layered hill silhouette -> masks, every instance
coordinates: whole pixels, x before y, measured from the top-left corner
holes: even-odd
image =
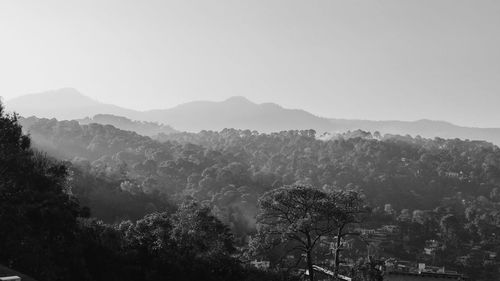
[[[127,131],[133,131],[141,135],[146,136],[154,136],[160,134],[169,134],[178,132],[170,126],[157,123],[157,122],[136,121],[127,118],[110,114],[98,114],[91,118],[86,118],[77,120],[81,125],[85,125],[95,123],[105,125],[111,125],[119,129]]]
[[[270,103],[257,104],[250,101],[243,97],[233,97],[221,102],[199,101],[183,104],[170,109],[160,110],[154,110],[146,112],[144,117],[149,121],[161,121],[170,124],[175,128],[184,131],[217,130],[221,130],[225,128],[232,128],[256,130],[260,132],[272,132],[297,129],[314,129],[320,131],[331,131],[331,122],[327,119],[318,117],[312,114],[302,110],[286,109],[276,104]]]
[[[55,118],[61,120],[68,120],[81,119],[87,117],[91,117],[98,114],[109,114],[126,117],[137,121],[137,111],[132,110],[109,104],[105,104],[92,99],[82,94],[75,89],[71,88],[63,88],[61,89],[53,90],[40,93],[30,94],[22,96],[6,101],[5,103],[8,110],[15,111],[21,115],[26,117],[33,116],[48,118]]]
[[[27,95],[7,101],[7,109],[14,111],[25,117],[34,116],[45,118],[55,118],[59,120],[76,120],[88,118],[101,114],[114,115],[140,121],[156,122],[169,125],[176,129],[183,131],[220,130],[227,128],[237,128],[255,130],[262,132],[268,132],[297,129],[314,129],[320,131],[330,131],[332,125],[328,119],[321,118],[302,110],[286,109],[278,105],[270,103],[256,104],[243,97],[233,97],[221,102],[197,101],[184,104],[168,109],[164,109],[145,111],[136,111],[109,104],[101,103],[83,95],[71,87],[62,89]],[[103,123],[96,119],[95,123]]]
[[[483,140],[491,142],[500,146],[500,128],[480,128],[459,126],[448,122],[431,120],[426,119],[408,122],[409,121],[380,121],[358,120],[336,119],[330,119],[336,132],[341,132],[358,129],[371,132],[379,132],[383,134],[391,134],[404,135],[419,136],[427,138],[433,138],[438,137],[446,139],[452,139],[456,138],[474,140]]]
[[[177,130],[195,132],[203,130],[221,130],[225,128],[230,128],[256,130],[260,132],[274,132],[286,130],[313,129],[320,133],[338,133],[360,129],[372,132],[378,131],[382,134],[418,135],[428,138],[440,137],[490,141],[496,144],[500,144],[500,128],[475,128],[458,126],[448,122],[428,120],[409,121],[380,121],[337,119],[331,119],[318,116],[300,109],[288,109],[273,103],[267,103],[257,104],[243,97],[232,97],[222,102],[206,101],[196,101],[183,104],[172,108],[143,111],[138,111],[99,102],[88,97],[71,88],[65,88],[57,90],[22,96],[5,102],[8,110],[15,111],[26,117],[33,116],[63,120],[77,120],[88,123],[92,122],[104,124],[110,124],[122,129],[135,131],[141,134],[150,135],[156,130],[170,130],[166,127],[158,127],[151,130],[137,127],[138,123],[133,124],[132,120],[152,122],[169,125]],[[119,117],[132,119],[127,122]]]

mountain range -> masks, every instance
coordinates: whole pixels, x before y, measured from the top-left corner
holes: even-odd
[[[63,120],[78,120],[85,123],[91,122],[114,125],[120,128],[117,124],[128,124],[125,129],[134,130],[141,134],[146,134],[132,120],[158,123],[157,128],[151,129],[151,123],[147,123],[149,135],[156,130],[168,132],[173,131],[171,127],[177,130],[195,132],[202,130],[221,130],[225,128],[232,128],[256,130],[260,132],[273,132],[286,130],[307,129],[313,129],[320,133],[338,133],[360,129],[372,132],[378,131],[382,134],[418,135],[428,138],[440,137],[490,141],[496,144],[500,144],[500,128],[483,128],[463,127],[448,122],[429,120],[407,121],[379,121],[323,118],[299,109],[288,109],[273,103],[267,103],[257,104],[243,97],[232,97],[222,102],[204,101],[196,101],[182,104],[172,108],[143,111],[138,111],[96,101],[84,95],[72,88],[61,89],[26,95],[6,101],[7,110],[14,111],[25,117],[33,116]]]

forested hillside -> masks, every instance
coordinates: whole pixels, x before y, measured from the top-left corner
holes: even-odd
[[[23,134],[16,115],[6,115],[0,105],[0,210],[0,264],[34,277],[40,281],[142,280],[146,281],[161,280],[276,280],[273,273],[267,273],[243,266],[235,256],[236,250],[232,234],[229,229],[204,206],[190,199],[170,208],[159,199],[144,199],[147,195],[117,190],[120,186],[119,178],[112,177],[114,172],[102,166],[85,170],[82,165],[61,162],[31,148],[31,138]],[[123,220],[113,217],[118,223],[108,224],[91,217],[88,206],[81,207],[90,201],[90,205],[105,206],[97,216],[108,217],[113,205],[121,204],[121,216],[134,209],[134,204],[141,204],[156,200],[158,211],[147,209],[141,212],[150,214],[129,220]],[[62,130],[68,133],[65,137],[79,135],[62,125]],[[143,138],[133,134],[127,134],[140,142]],[[75,144],[62,149],[66,154],[68,147],[79,147]]]
[[[156,140],[133,133],[98,124],[81,125],[77,122],[30,118],[21,120],[25,130],[30,133],[36,147],[60,158],[69,160],[73,176],[73,192],[85,206],[90,207],[91,214],[110,223],[116,223],[124,219],[136,219],[154,211],[166,210],[190,197],[209,207],[212,213],[232,230],[239,246],[245,246],[249,237],[255,233],[255,218],[258,212],[257,199],[267,191],[285,185],[297,184],[315,186],[328,190],[352,190],[362,193],[374,211],[371,223],[373,227],[389,223],[396,224],[407,233],[403,239],[406,246],[382,250],[387,253],[412,258],[420,253],[428,240],[437,239],[445,246],[433,260],[469,272],[481,271],[484,265],[471,257],[467,264],[458,264],[455,257],[468,255],[472,249],[498,251],[498,238],[500,234],[500,149],[491,143],[476,141],[429,139],[373,134],[361,131],[347,133],[327,141],[318,139],[313,130],[293,131],[265,134],[256,132],[228,129],[219,132],[181,133],[157,136]]]
[[[137,134],[98,124],[81,125],[74,121],[61,121],[29,118],[21,121],[40,149],[59,158],[84,164],[103,173],[120,173],[129,180],[154,183],[148,188],[160,192],[172,192],[193,195],[202,194],[212,188],[209,183],[221,188],[232,185],[236,187],[250,185],[253,191],[257,186],[265,187],[302,182],[317,186],[332,185],[341,188],[351,185],[363,190],[375,205],[390,203],[396,208],[433,208],[439,205],[443,198],[456,195],[459,191],[465,196],[489,196],[500,182],[500,149],[488,142],[455,140],[414,138],[388,135],[382,136],[373,136],[369,133],[357,132],[346,134],[334,140],[324,141],[317,139],[314,131],[290,131],[269,134],[227,129],[220,132],[203,131],[197,134],[181,133],[160,136],[158,141]]]
[[[111,125],[117,128],[128,131],[132,131],[145,136],[151,136],[161,134],[169,134],[177,131],[170,126],[161,124],[154,122],[135,121],[124,117],[108,114],[98,114],[91,118],[88,117],[77,121],[81,124],[90,124],[94,123],[106,125]]]

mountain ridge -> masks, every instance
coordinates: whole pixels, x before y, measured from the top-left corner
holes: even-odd
[[[445,138],[458,138],[476,140],[486,140],[500,145],[500,128],[479,128],[456,125],[450,122],[425,119],[413,121],[385,120],[370,120],[331,118],[321,117],[301,109],[289,109],[275,103],[263,103],[257,104],[242,96],[234,96],[221,101],[194,101],[178,105],[170,108],[139,111],[99,102],[82,94],[73,88],[61,88],[61,89],[26,95],[6,101],[7,110],[13,110],[26,117],[33,116],[48,118],[55,118],[61,120],[80,120],[102,114],[112,115],[137,121],[154,122],[171,126],[177,130],[195,132],[203,130],[219,131],[225,128],[248,129],[263,132],[272,132],[288,130],[313,129],[319,132],[338,133],[360,129],[367,131],[394,134],[420,136],[428,138],[440,137]]]
[[[102,103],[82,94],[74,88],[67,87],[38,93],[32,93],[8,100],[5,102],[7,110],[14,111],[25,117],[34,116],[48,118],[56,118],[60,120],[71,120],[80,119],[93,116],[101,113],[124,116],[135,120],[138,116],[138,111],[133,110],[121,107],[111,104]]]

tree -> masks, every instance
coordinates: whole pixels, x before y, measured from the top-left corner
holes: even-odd
[[[339,233],[343,236],[345,226],[354,220],[355,214],[349,209],[358,204],[354,199],[358,197],[342,192],[328,192],[309,186],[295,185],[293,186],[286,186],[269,191],[262,196],[259,201],[260,212],[257,219],[257,224],[258,233],[255,239],[260,239],[260,243],[275,245],[290,244],[291,248],[305,254],[310,281],[314,280],[313,266],[314,262],[313,252],[316,248],[321,238]]]
[[[0,104],[0,252],[0,262],[16,269],[35,276],[40,280],[70,280],[72,275],[79,276],[75,280],[84,276],[80,262],[75,234],[78,226],[77,219],[82,210],[74,199],[66,193],[67,187],[67,171],[65,166],[50,159],[39,153],[35,153],[31,148],[29,137],[23,134],[16,115],[8,115],[4,113],[2,104]]]
[[[335,204],[338,208],[338,212],[334,218],[337,226],[336,240],[336,244],[334,258],[335,263],[334,276],[337,276],[339,272],[341,245],[342,239],[349,235],[359,235],[359,233],[353,232],[351,228],[352,225],[360,223],[362,219],[362,215],[368,211],[360,194],[353,191],[340,191],[333,194],[332,195],[336,202]]]
[[[208,256],[216,254],[229,255],[235,251],[233,243],[233,237],[229,230],[229,228],[225,225],[212,214],[210,208],[206,206],[201,206],[195,201],[185,201],[179,208],[172,218],[173,229],[171,238],[176,241],[178,245],[187,247],[193,253],[197,255],[206,255]]]
[[[446,214],[448,215],[443,216],[440,221],[440,225],[442,237],[445,242],[446,247],[453,246],[455,247],[459,245],[457,245],[461,227],[460,228],[460,223],[458,219],[455,215],[451,214]]]
[[[240,274],[240,266],[237,260],[231,256],[235,251],[233,236],[230,232],[229,228],[225,225],[212,214],[210,208],[199,204],[196,201],[190,200],[181,204],[177,212],[172,215],[171,222],[173,226],[170,236],[176,253],[176,259],[183,261],[184,270],[188,280],[239,280],[243,277]]]

